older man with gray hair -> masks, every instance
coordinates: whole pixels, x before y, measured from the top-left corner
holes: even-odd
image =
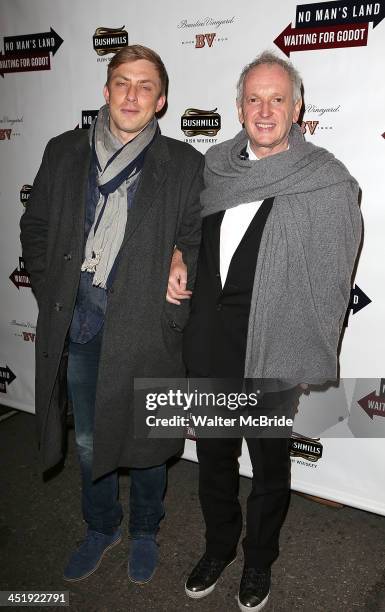
[[[244,69],[238,82],[237,107],[242,129],[234,138],[211,148],[206,155],[205,188],[201,196],[203,207],[203,232],[191,316],[185,332],[184,357],[191,376],[202,377],[291,381],[285,390],[273,395],[278,405],[292,405],[298,397],[300,387],[312,382],[337,378],[338,347],[345,314],[349,302],[352,274],[361,236],[361,219],[358,203],[358,184],[342,163],[329,152],[304,140],[298,121],[302,104],[300,76],[290,63],[269,52],[264,52]],[[253,469],[252,489],[247,502],[246,534],[243,541],[244,567],[238,597],[240,610],[257,612],[266,605],[270,590],[270,567],[279,555],[279,535],[288,507],[290,487],[290,461],[287,437],[257,437],[252,433],[245,436]],[[202,598],[211,592],[224,569],[234,561],[242,526],[241,508],[238,499],[238,459],[243,438],[201,438],[196,441],[200,469],[199,495],[206,527],[206,551],[188,578],[185,587],[188,597]]]

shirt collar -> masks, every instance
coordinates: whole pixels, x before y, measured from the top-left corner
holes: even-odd
[[[251,148],[250,143],[250,141],[248,141],[246,151],[248,155],[249,160],[254,161],[259,159],[255,154]]]
[[[251,148],[250,141],[248,141],[246,151],[248,155],[249,160],[253,161],[261,159],[257,157]],[[288,144],[287,151],[290,147]]]

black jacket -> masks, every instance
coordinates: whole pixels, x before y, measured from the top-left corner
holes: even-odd
[[[133,377],[176,377],[185,375],[181,354],[181,332],[189,315],[189,305],[184,300],[181,306],[170,305],[165,299],[171,258],[175,244],[181,249],[189,269],[189,280],[193,281],[200,238],[200,213],[199,194],[202,187],[201,173],[203,156],[189,145],[158,135],[148,152],[133,206],[129,213],[116,277],[108,298],[97,390],[94,441],[94,478],[98,477],[121,466],[146,467],[161,463],[181,449],[181,440],[135,440],[132,404]],[[76,299],[83,253],[85,203],[90,156],[87,131],[75,130],[56,137],[48,143],[26,210],[21,220],[21,239],[26,265],[39,306],[36,347],[36,410],[43,470],[53,467],[62,457],[65,422],[66,374],[65,343]]]

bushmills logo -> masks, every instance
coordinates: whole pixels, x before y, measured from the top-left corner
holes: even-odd
[[[49,31],[41,33],[12,36],[4,37],[4,53],[0,53],[0,74],[3,78],[5,74],[10,73],[49,70],[51,69],[50,58],[50,53],[54,56],[64,41],[51,27]]]
[[[21,189],[20,192],[20,201],[23,206],[26,207],[29,199],[32,188],[32,186],[28,184],[24,184]]]
[[[217,108],[210,110],[202,110],[194,108],[187,108],[181,118],[181,129],[187,137],[191,137],[198,136],[196,135],[216,136],[221,127],[221,116],[216,112]]]
[[[186,135],[185,142],[196,145],[197,144],[215,144],[218,140],[216,137],[221,127],[221,117],[216,108],[212,110],[203,110],[195,108],[188,108],[181,117],[181,129],[184,133]]]
[[[124,47],[128,45],[128,34],[124,25],[119,28],[100,27],[95,30],[95,34],[93,36],[93,47],[98,56],[102,56],[115,53]]]
[[[293,457],[300,457],[314,463],[318,461],[322,456],[323,451],[323,447],[318,438],[316,439],[310,438],[293,432],[292,436],[289,441],[290,455]]]
[[[367,46],[369,23],[372,22],[375,29],[385,16],[385,0],[357,2],[353,0],[337,0],[310,4],[298,5],[296,9],[296,20],[294,28],[289,24],[273,42],[289,57],[291,52],[298,51],[309,51],[322,49],[363,46]]]
[[[28,273],[25,267],[24,261],[22,257],[19,257],[19,266],[13,271],[9,277],[12,283],[16,286],[18,290],[23,287],[31,288],[30,278]]]

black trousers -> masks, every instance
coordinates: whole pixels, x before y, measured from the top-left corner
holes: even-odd
[[[243,543],[245,566],[261,569],[268,569],[279,555],[279,534],[286,515],[290,497],[290,467],[289,442],[287,438],[246,438],[253,471],[251,491],[247,501],[246,534]],[[206,527],[206,553],[213,557],[225,560],[234,558],[242,529],[242,510],[238,499],[239,479],[239,466],[238,459],[241,452],[242,438],[198,438],[197,443],[197,453],[200,467],[199,476],[199,496]]]

